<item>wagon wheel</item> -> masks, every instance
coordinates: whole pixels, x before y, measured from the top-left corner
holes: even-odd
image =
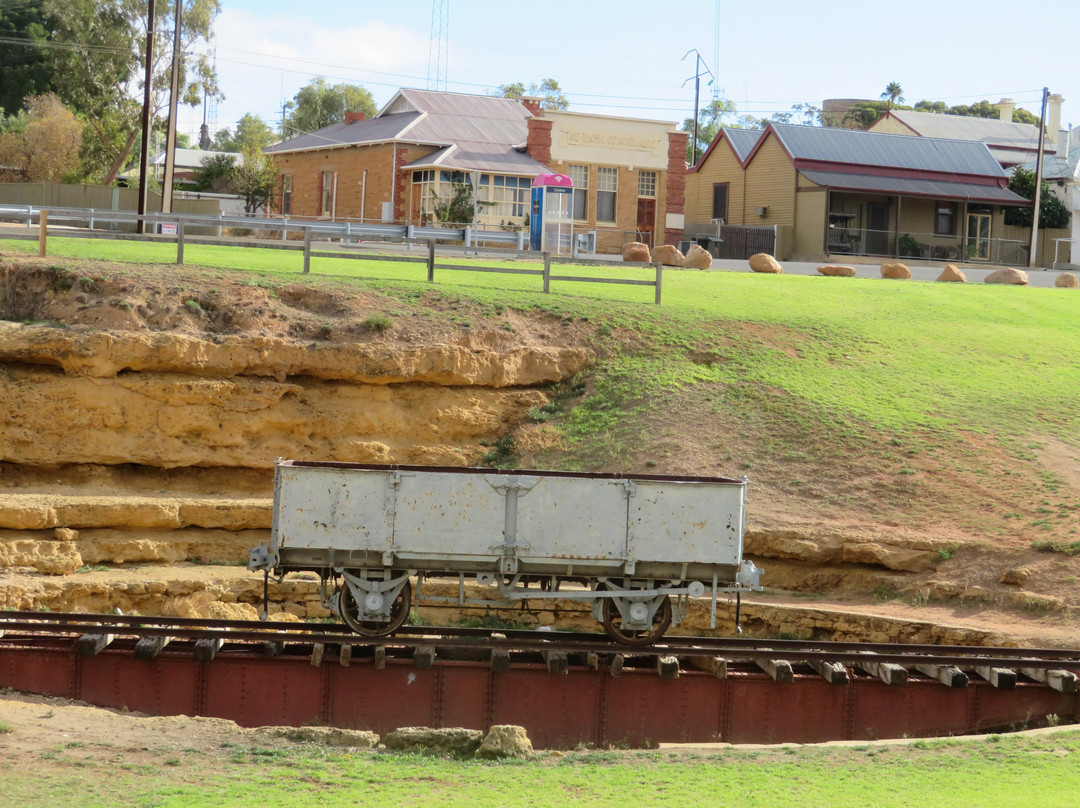
[[[617,642],[629,645],[640,646],[650,645],[664,635],[672,620],[672,609],[669,596],[664,595],[663,599],[652,618],[652,626],[646,630],[622,630],[622,617],[613,599],[607,597],[603,601],[603,617],[602,624],[607,634]]]
[[[409,614],[411,603],[411,582],[407,580],[390,609],[390,622],[384,622],[360,619],[361,611],[349,586],[345,585],[341,591],[339,606],[339,614],[348,627],[358,634],[365,636],[388,636],[402,626]]]

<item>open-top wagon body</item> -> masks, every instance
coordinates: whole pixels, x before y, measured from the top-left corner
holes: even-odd
[[[592,602],[594,614],[612,637],[627,643],[650,643],[681,617],[686,598],[712,594],[714,622],[716,595],[757,587],[759,570],[742,558],[746,479],[374,465],[279,460],[276,466],[272,544],[252,549],[250,568],[283,573],[304,570],[317,572],[325,582],[344,583],[325,596],[326,606],[338,612],[349,626],[362,634],[383,635],[398,629],[409,613],[413,580],[475,576],[478,583],[496,586],[507,602],[557,597]]]

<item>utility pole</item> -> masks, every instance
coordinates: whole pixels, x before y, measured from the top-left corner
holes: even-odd
[[[683,60],[693,52],[696,56],[695,76],[691,77],[695,80],[695,92],[692,143],[692,157],[691,166],[697,165],[699,104],[700,90],[700,76],[708,74],[712,80],[708,83],[712,84],[715,78],[695,47],[684,53]],[[680,86],[685,86],[688,79]],[[704,66],[704,73],[701,71]]]
[[[1044,87],[1043,91],[1039,126],[1038,149],[1036,159],[1034,208],[1033,212],[1028,267],[1035,267],[1041,202],[1041,191],[1044,141],[1045,137],[1045,120],[1048,97],[1048,88]]]
[[[164,171],[162,185],[162,213],[172,212],[173,192],[173,182],[175,163],[177,114],[179,91],[179,81],[181,61],[181,33],[183,0],[175,0],[175,25],[171,71],[170,100],[166,139]]]
[[[142,116],[142,139],[140,157],[138,214],[141,217],[146,215],[148,196],[148,171],[150,140],[151,104],[155,7],[155,0],[148,0],[148,10],[146,39],[145,80]],[[145,221],[140,218],[137,227],[137,232],[141,234],[145,232]]]

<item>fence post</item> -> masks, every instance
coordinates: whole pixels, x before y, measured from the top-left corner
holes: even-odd
[[[181,218],[177,224],[177,257],[176,262],[179,266],[184,264],[184,222]]]
[[[288,224],[288,214],[283,217],[283,223],[281,239],[283,242],[287,242]]]
[[[414,226],[410,224],[406,226],[406,230],[405,245],[406,252],[410,250],[412,245],[412,241],[414,238]]]
[[[311,240],[311,227],[305,227],[304,232],[304,259],[303,274],[310,274],[310,262]]]
[[[431,238],[428,242],[427,277],[428,282],[434,282],[435,260],[435,240]]]
[[[94,227],[95,219],[94,213],[96,213],[92,207],[90,210],[89,227],[89,231],[93,231]]]
[[[463,235],[463,240],[467,255],[467,249],[472,245],[473,233],[472,229],[468,226],[464,228]]]
[[[663,266],[661,262],[655,262],[655,304],[659,305],[661,303],[662,281],[662,268]]]
[[[550,293],[550,251],[544,251],[543,254],[544,263],[543,278],[543,293]]]
[[[517,248],[519,252],[524,251],[524,231],[520,229],[517,233]]]
[[[45,209],[41,209],[39,215],[39,237],[38,241],[39,257],[46,257],[46,252],[47,233],[48,211]]]
[[[29,204],[26,209],[26,226],[29,230],[32,226],[32,214],[33,208]]]

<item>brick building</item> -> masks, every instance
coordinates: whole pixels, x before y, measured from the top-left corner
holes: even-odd
[[[345,121],[267,148],[276,161],[279,175],[277,209],[293,216],[420,224],[433,219],[437,202],[448,202],[457,184],[478,185],[478,223],[482,228],[519,227],[527,223],[531,182],[537,174],[553,172],[571,175],[577,187],[574,196],[575,229],[597,231],[597,249],[614,252],[630,239],[674,243],[682,233],[686,133],[676,132],[674,123],[540,110],[539,101],[403,89],[372,119],[350,113]]]

